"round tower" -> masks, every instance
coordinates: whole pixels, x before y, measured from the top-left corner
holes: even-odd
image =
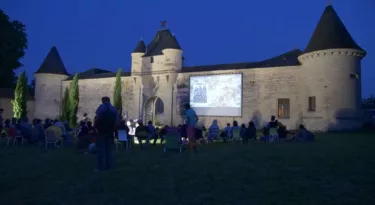
[[[361,59],[367,54],[364,50],[356,44],[335,11],[331,5],[328,5],[325,10],[313,34],[311,39],[302,55],[298,58],[302,65],[300,93],[302,110],[303,122],[308,129],[325,131],[330,130],[356,129],[362,127],[362,113],[361,106],[362,102],[361,89]]]
[[[146,48],[145,44],[143,40],[140,40],[137,45],[136,47],[133,51],[131,55],[132,57],[132,63],[131,68],[132,74],[136,74],[141,72],[142,68],[142,57],[145,53],[146,52]]]
[[[62,81],[67,79],[69,76],[61,59],[56,47],[52,47],[47,56],[41,65],[39,69],[35,72],[34,76],[35,80],[35,106],[34,115],[36,118],[43,119],[49,118],[52,119],[59,117],[60,113],[61,102],[62,94]]]
[[[166,41],[166,45],[164,49],[162,51],[165,57],[165,68],[168,70],[176,70],[174,71],[180,72],[183,66],[183,61],[184,59],[182,55],[183,51],[180,46],[174,34],[170,35],[169,35]]]

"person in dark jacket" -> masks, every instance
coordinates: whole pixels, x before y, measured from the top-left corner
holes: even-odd
[[[256,140],[257,137],[256,134],[257,131],[255,125],[252,121],[250,121],[248,126],[247,128],[246,135],[248,139],[252,139]]]
[[[139,120],[138,123],[139,126],[137,127],[135,131],[135,135],[137,138],[140,145],[141,149],[143,149],[143,145],[142,140],[148,140],[148,139],[150,132],[148,128],[148,127],[143,124],[142,120]]]

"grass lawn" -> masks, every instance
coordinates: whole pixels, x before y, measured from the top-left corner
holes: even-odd
[[[199,154],[191,155],[187,152],[180,154],[175,152],[163,153],[161,145],[143,150],[136,148],[129,151],[121,150],[115,152],[115,168],[109,172],[93,173],[95,156],[78,154],[73,148],[53,149],[47,151],[27,146],[6,148],[3,142],[0,146],[0,205],[23,204],[27,205],[62,204],[92,204],[141,204],[145,205],[168,204],[200,204],[204,205],[235,204],[253,205],[270,204],[298,204],[302,205],[343,204],[375,204],[375,133],[330,133],[328,134],[319,134],[315,143],[287,143],[266,145],[260,142],[250,141],[249,145],[233,144],[213,144],[202,146]]]

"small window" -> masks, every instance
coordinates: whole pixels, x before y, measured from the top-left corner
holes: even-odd
[[[154,63],[154,57],[152,57],[154,56],[150,57],[150,63]]]
[[[315,111],[316,109],[316,100],[315,96],[312,96],[308,98],[308,111]]]
[[[350,74],[350,78],[353,79],[359,79],[359,75],[357,74]]]
[[[290,99],[278,99],[278,118],[290,118]]]

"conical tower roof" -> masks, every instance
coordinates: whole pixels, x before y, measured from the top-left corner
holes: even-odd
[[[169,29],[161,29],[163,30],[159,30],[154,38],[151,42],[147,47],[147,51],[145,55],[143,56],[148,56],[163,55],[162,50],[167,49],[177,49],[181,50],[181,48],[175,36],[173,35],[172,34]]]
[[[351,36],[343,23],[332,6],[333,5],[328,5],[325,9],[315,30],[307,46],[304,51],[304,53],[307,53],[320,50],[342,48],[355,49],[359,50],[364,51],[360,46],[358,46]]]
[[[146,51],[146,46],[143,40],[140,40],[137,45],[135,49],[134,49],[132,53],[145,53]]]
[[[54,46],[53,46],[47,55],[40,67],[36,72],[37,73],[60,74],[63,75],[69,75],[65,68],[65,67],[58,52],[56,47]]]

